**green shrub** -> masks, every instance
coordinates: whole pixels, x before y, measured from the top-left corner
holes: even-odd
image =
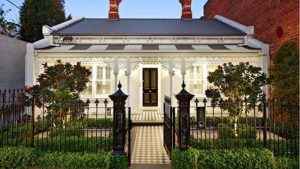
[[[195,148],[203,150],[220,149],[231,149],[252,148],[264,148],[263,144],[263,140],[253,139],[241,139],[237,138],[233,139],[232,138],[228,139],[204,139],[202,140],[191,137],[190,141],[190,145]],[[289,155],[286,153],[290,153],[288,154],[294,156],[299,156],[299,140],[293,140],[291,143],[291,140],[267,140],[266,148],[273,152],[275,156],[284,156]]]
[[[83,124],[85,127],[90,129],[91,128],[112,128],[113,124],[113,123],[112,119],[108,118],[104,119],[106,118],[93,119],[89,118],[90,119],[85,119],[83,122]]]
[[[38,156],[34,149],[26,148],[22,147],[24,148],[18,147],[19,148],[13,147],[5,147],[0,149],[0,168],[5,168],[9,169],[16,168],[27,168],[35,165],[36,163],[35,159],[38,157]]]
[[[248,125],[243,124],[245,125],[240,125],[238,129],[238,136],[239,138],[250,139],[255,139],[256,137],[256,128]]]
[[[299,169],[299,158],[294,158],[280,157],[282,158],[278,158],[277,161],[276,165],[278,169]]]
[[[128,168],[128,164],[127,160],[125,156],[115,155],[114,155],[110,157],[110,169],[126,169]]]
[[[83,129],[75,128],[53,128],[51,132],[49,133],[49,137],[60,137],[58,136],[64,137],[75,136],[79,137],[84,136],[85,132]]]
[[[171,156],[172,158],[172,168],[175,169],[191,169],[198,168],[197,165],[197,161],[198,151],[196,149],[190,148],[189,149],[185,151],[181,151],[177,148],[175,149],[173,149],[172,152]]]
[[[218,137],[221,138],[234,138],[235,136],[233,127],[231,127],[225,124],[219,124],[218,127],[217,131],[218,133]]]
[[[89,153],[90,154],[74,153],[45,153],[43,156],[38,159],[38,163],[37,166],[43,168],[68,168],[72,169],[85,168],[93,168],[108,169],[109,167],[109,163],[110,153],[97,153],[93,154]]]
[[[111,151],[112,149],[112,137],[106,137],[108,138],[100,137],[91,137],[93,138],[81,137],[72,136],[66,137],[63,136],[59,137],[52,137],[41,139],[36,139],[35,142],[36,148],[43,151],[55,151],[76,152],[92,152],[107,151]]]
[[[56,168],[75,169],[79,168],[96,169],[96,168],[101,169],[128,169],[128,164],[127,160],[125,156],[112,156],[111,153],[106,152],[90,153],[78,153],[56,152],[52,153],[42,152],[36,151],[35,149],[22,147],[5,147],[0,149],[0,168],[8,169],[31,168]]]

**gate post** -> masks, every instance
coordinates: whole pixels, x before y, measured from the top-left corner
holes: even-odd
[[[178,141],[180,150],[187,150],[189,145],[190,137],[190,102],[194,96],[187,91],[185,89],[186,85],[185,84],[183,80],[182,89],[176,96],[176,100],[177,98],[179,106],[178,108],[178,112],[179,130],[179,136]]]
[[[125,108],[125,100],[127,99],[128,95],[124,94],[121,89],[122,86],[120,82],[119,82],[118,86],[118,90],[113,94],[108,96],[110,97],[110,98],[113,102],[113,150],[112,154],[115,155],[125,155],[125,136],[126,128],[125,130],[126,125]]]

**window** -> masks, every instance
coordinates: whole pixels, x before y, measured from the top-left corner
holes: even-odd
[[[196,65],[192,65],[189,72],[189,80],[188,78],[189,86],[189,91],[194,94],[199,95],[203,94],[203,65],[195,64]]]
[[[97,70],[96,87],[96,94],[98,95],[102,95],[109,94],[109,93],[111,89],[111,69],[107,66],[97,66]]]
[[[90,82],[87,84],[87,88],[82,93],[83,95],[95,97],[101,95],[106,95],[111,94],[111,71],[110,67],[109,67],[105,65],[94,65],[92,66],[86,66],[86,68],[90,70],[92,73],[89,77]]]

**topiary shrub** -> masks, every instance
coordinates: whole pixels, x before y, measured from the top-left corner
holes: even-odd
[[[173,149],[172,152],[171,157],[172,155],[172,168],[175,169],[189,169],[198,168],[197,164],[197,160],[198,152],[196,149],[190,148],[189,149],[185,151],[181,151],[177,148],[175,149]]]
[[[110,169],[128,169],[128,162],[126,158],[126,156],[122,155],[112,155],[110,158],[110,165],[109,163]]]

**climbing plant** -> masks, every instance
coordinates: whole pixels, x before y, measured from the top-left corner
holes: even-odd
[[[286,42],[286,43],[282,45],[282,46],[277,53],[270,70],[272,81],[272,95],[274,98],[282,100],[283,104],[299,104],[299,49],[298,45],[294,42]]]

